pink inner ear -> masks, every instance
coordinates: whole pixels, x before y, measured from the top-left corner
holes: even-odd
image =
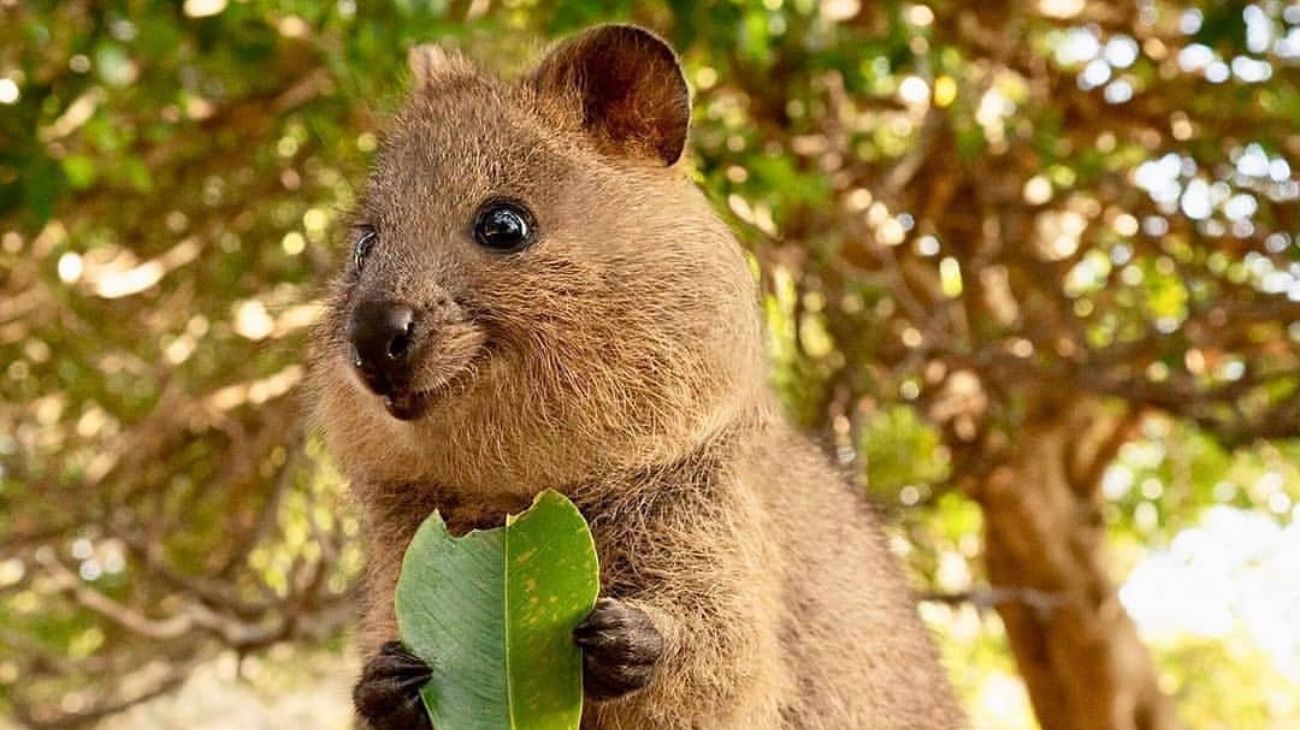
[[[576,89],[581,100],[584,125],[599,145],[624,156],[648,156],[670,166],[679,158],[685,145],[690,113],[689,92],[674,53],[666,43],[648,31],[632,26],[597,27],[565,43],[544,61],[536,77],[543,91],[563,93]]]

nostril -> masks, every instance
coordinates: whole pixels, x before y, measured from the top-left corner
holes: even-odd
[[[364,301],[357,304],[348,323],[346,333],[351,346],[350,361],[364,377],[371,389],[380,392],[389,390],[393,383],[403,382],[409,375],[407,362],[418,345],[417,318],[413,309],[405,304],[382,301]]]
[[[395,334],[390,341],[387,348],[387,355],[390,360],[397,360],[405,357],[408,352],[413,338],[414,330],[414,321],[407,321],[402,332]]]

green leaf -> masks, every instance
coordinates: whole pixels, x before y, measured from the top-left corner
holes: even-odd
[[[62,161],[63,169],[70,185],[76,189],[84,189],[89,187],[93,184],[96,173],[94,159],[84,155],[70,155]]]
[[[434,674],[421,692],[434,726],[440,730],[577,730],[582,709],[582,666],[580,650],[572,640],[572,631],[594,606],[599,590],[599,568],[592,536],[580,512],[565,496],[549,490],[540,494],[528,511],[507,518],[505,527],[453,537],[437,511],[421,525],[406,553],[396,591],[396,612],[400,636],[410,650],[431,665]]]

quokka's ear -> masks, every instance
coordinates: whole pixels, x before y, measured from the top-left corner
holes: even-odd
[[[578,107],[582,126],[602,150],[623,156],[645,158],[671,165],[679,159],[685,146],[690,118],[690,95],[676,55],[666,42],[650,31],[632,25],[601,25],[586,31],[562,43],[544,59],[531,79],[542,97]]]
[[[457,52],[446,50],[434,44],[422,44],[409,49],[407,59],[408,65],[413,76],[412,89],[415,92],[427,91],[447,80],[460,76],[472,74],[474,70],[473,65]]]

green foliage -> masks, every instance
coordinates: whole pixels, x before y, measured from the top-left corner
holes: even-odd
[[[1164,546],[1181,530],[1194,525],[1203,511],[1212,506],[1228,506],[1264,513],[1285,524],[1291,521],[1293,506],[1300,503],[1300,470],[1294,455],[1300,444],[1293,440],[1259,444],[1252,448],[1229,452],[1207,434],[1186,423],[1154,419],[1145,424],[1142,438],[1125,445],[1103,479],[1113,538],[1133,547]]]
[[[396,614],[402,641],[429,664],[434,674],[421,692],[435,727],[465,729],[576,730],[582,714],[582,656],[571,634],[594,606],[599,590],[599,567],[591,533],[578,509],[564,496],[549,490],[539,495],[527,512],[508,517],[504,527],[452,537],[437,511],[422,524],[406,553],[396,593]]]
[[[1160,653],[1164,681],[1171,685],[1180,710],[1180,715],[1189,726],[1212,728],[1254,728],[1262,730],[1280,730],[1300,722],[1300,708],[1291,683],[1277,676],[1271,658],[1261,652],[1242,634],[1235,634],[1219,639],[1188,639],[1168,647]],[[1239,677],[1242,681],[1226,682],[1222,677]]]
[[[933,489],[945,482],[949,474],[948,457],[937,430],[921,419],[914,410],[897,404],[873,414],[862,431],[863,449],[867,466],[867,482],[872,491],[882,496],[901,499],[906,504],[914,504],[921,499],[928,497]],[[905,496],[899,493],[908,487],[912,488]]]

